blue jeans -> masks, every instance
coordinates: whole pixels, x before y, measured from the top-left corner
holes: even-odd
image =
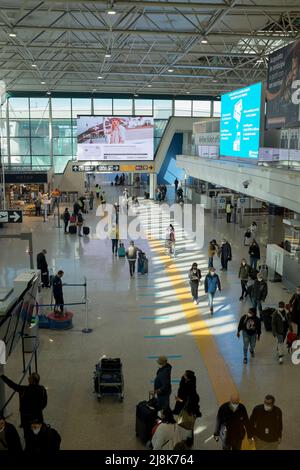
[[[260,318],[262,318],[262,310],[263,310],[262,306],[261,301],[257,299],[252,299],[251,297],[252,306],[255,310],[259,309]]]
[[[250,267],[254,269],[257,269],[257,265],[258,259],[256,257],[250,256]]]
[[[208,299],[209,307],[212,308],[213,306],[213,301],[215,293],[215,292],[212,293],[208,292]]]
[[[256,334],[252,335],[247,334],[247,332],[245,331],[243,331],[243,339],[244,347],[243,349],[244,353],[244,357],[247,358],[247,353],[250,345],[250,352],[254,352],[255,347],[256,343]]]
[[[208,262],[208,268],[213,267],[213,257],[209,257]]]

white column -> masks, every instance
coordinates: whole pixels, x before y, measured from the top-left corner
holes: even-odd
[[[155,191],[157,184],[157,174],[155,173],[150,173],[149,183],[150,183],[149,187],[150,199],[154,199],[155,197]]]

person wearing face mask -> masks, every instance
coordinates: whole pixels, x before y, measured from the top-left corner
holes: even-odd
[[[246,408],[243,404],[240,403],[238,392],[231,394],[230,401],[225,403],[219,408],[216,421],[216,425],[214,433],[214,437],[217,443],[221,439],[223,446],[223,450],[241,450],[242,442],[247,431],[248,439],[252,439],[252,431]]]
[[[266,395],[264,403],[255,407],[250,418],[251,428],[252,426],[255,442],[256,450],[277,450],[282,438],[282,412],[279,407],[275,406],[275,398],[271,395]]]
[[[247,314],[243,315],[241,318],[238,326],[237,337],[240,338],[240,333],[242,330],[243,338],[243,345],[244,361],[243,359],[244,364],[247,364],[247,356],[249,347],[250,345],[250,351],[251,357],[255,357],[255,352],[256,340],[260,340],[261,330],[261,324],[260,320],[256,317],[256,309],[250,308]]]
[[[293,331],[298,335],[296,336],[300,336],[300,286],[298,286],[296,291],[291,298],[289,302],[290,307],[291,321],[293,327]]]
[[[260,259],[260,251],[259,246],[254,238],[249,248],[250,261],[250,265],[253,270],[256,270],[257,268],[257,263]]]
[[[154,392],[157,397],[158,403],[158,410],[163,410],[161,409],[169,408],[169,404],[171,392],[171,372],[172,366],[168,362],[168,358],[165,356],[160,356],[157,361],[159,368],[157,371],[156,377],[154,381]]]
[[[43,420],[37,419],[32,421],[31,428],[25,441],[25,452],[32,454],[36,454],[40,455],[57,453],[60,449],[61,438],[58,432],[53,428],[51,426],[44,423]]]
[[[22,451],[22,448],[19,435],[14,425],[7,422],[4,416],[0,413],[0,451],[3,450],[16,453]]]
[[[222,267],[221,270],[223,270],[227,271],[228,266],[228,262],[232,260],[232,252],[230,243],[227,240],[223,239],[221,245],[221,263]]]
[[[210,312],[212,316],[214,311],[213,308],[213,302],[215,294],[217,290],[221,291],[221,285],[219,277],[216,273],[214,268],[210,268],[208,273],[205,278],[205,291],[208,295],[208,303],[210,308]]]
[[[194,304],[197,305],[198,303],[198,290],[201,277],[201,272],[199,268],[198,270],[198,266],[197,263],[193,263],[191,268],[189,272],[189,276],[191,291],[192,297],[194,301]]]
[[[285,303],[281,301],[278,305],[278,310],[273,313],[272,318],[272,331],[273,335],[277,340],[277,345],[278,361],[281,365],[283,361],[284,349],[284,344],[287,333],[289,329],[289,317],[288,313],[285,309]]]
[[[248,293],[247,288],[247,284],[249,279],[250,271],[250,266],[247,264],[245,259],[243,259],[242,258],[241,263],[239,270],[239,274],[238,275],[241,282],[242,293],[239,299],[240,301],[247,297]]]
[[[263,280],[263,276],[259,273],[254,283],[248,290],[252,304],[252,306],[255,310],[258,309],[260,313],[260,317],[262,320],[262,302],[264,302],[268,294],[268,289],[267,282]]]
[[[181,379],[179,386],[177,395],[175,398],[176,402],[175,407],[173,411],[174,415],[179,415],[183,408],[187,406],[189,412],[197,417],[202,417],[199,406],[199,396],[196,390],[196,377],[194,372],[190,370],[186,370],[184,374]]]

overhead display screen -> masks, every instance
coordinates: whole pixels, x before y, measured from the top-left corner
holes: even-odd
[[[134,116],[136,117],[98,116],[77,116],[77,160],[83,160],[104,161],[153,160],[154,156],[154,122],[152,117]]]
[[[248,87],[231,92],[222,96],[221,101],[220,149],[220,155],[226,157],[241,159],[250,159],[254,160],[258,159],[260,140],[261,114],[261,104],[262,84],[258,83]]]

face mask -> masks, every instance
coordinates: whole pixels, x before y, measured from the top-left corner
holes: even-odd
[[[249,313],[246,315],[251,318],[253,316],[251,315],[253,314]]]
[[[259,282],[262,282],[262,279],[258,279]]]
[[[233,411],[237,411],[236,410],[239,405],[239,404],[230,403],[230,406]]]
[[[38,435],[40,431],[40,429],[33,429],[33,433],[36,435]]]
[[[213,275],[216,273],[212,272],[210,274],[211,276],[215,276]]]
[[[268,405],[264,405],[265,412],[266,411],[271,411],[272,410],[272,406]]]
[[[279,308],[279,310],[278,308],[279,312],[283,312],[284,310],[284,308]]]
[[[244,266],[247,264],[244,262],[241,264]]]

